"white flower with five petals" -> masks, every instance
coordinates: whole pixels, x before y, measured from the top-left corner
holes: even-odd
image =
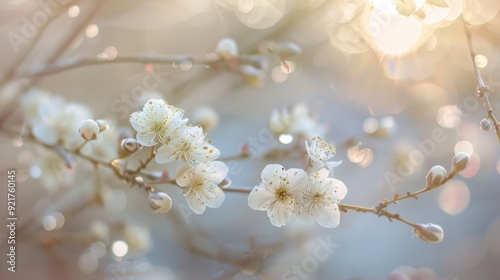
[[[200,163],[212,161],[218,158],[220,154],[220,151],[212,145],[205,141],[205,134],[200,126],[181,126],[176,130],[168,143],[160,147],[158,150],[155,158],[156,162],[161,164],[171,162],[175,160],[183,160],[187,163]]]
[[[301,169],[292,168],[287,170],[282,166],[278,164],[270,164],[265,167],[261,175],[262,180],[260,185],[255,187],[251,192],[248,198],[248,203],[251,208],[255,210],[266,211],[269,219],[274,226],[279,227],[287,224],[291,218],[292,214],[295,212],[295,208],[299,206],[301,192],[307,187],[307,175],[305,171]]]
[[[326,168],[331,171],[332,168],[340,165],[343,161],[328,161],[335,155],[336,149],[334,146],[328,143],[319,137],[313,137],[310,146],[306,140],[305,143],[305,147],[308,155],[308,159],[309,165],[311,172],[315,172],[322,168]]]
[[[180,126],[186,123],[188,119],[182,119],[184,112],[183,110],[168,104],[164,101],[160,99],[151,99],[144,104],[143,111],[133,113],[130,117],[130,123],[137,132],[136,138],[141,145],[146,146],[154,146],[159,143],[165,143],[170,140],[169,136]]]
[[[183,194],[189,207],[197,214],[203,214],[207,207],[212,208],[217,208],[221,206],[225,199],[225,195],[222,189],[218,185],[225,179],[228,172],[228,168],[225,163],[218,161],[206,163],[201,163],[193,167],[186,165],[181,166],[176,173],[176,183],[181,187],[185,188]]]
[[[307,188],[302,192],[301,199],[301,207],[297,215],[300,219],[309,224],[311,224],[315,221],[320,225],[327,228],[333,228],[339,225],[340,219],[340,213],[338,203],[347,195],[347,189],[344,183],[339,180],[332,178],[328,178],[329,172],[327,169],[323,168],[316,172],[310,174]]]

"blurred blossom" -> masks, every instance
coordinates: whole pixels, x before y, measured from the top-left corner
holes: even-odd
[[[310,141],[315,137],[323,137],[325,130],[325,126],[321,124],[317,123],[317,121],[309,115],[309,108],[303,104],[298,104],[292,107],[291,112],[284,108],[281,112],[276,109],[272,111],[269,125],[271,130],[277,135],[288,134],[300,136]]]
[[[40,178],[43,187],[47,190],[51,192],[55,192],[63,185],[67,185],[71,184],[74,180],[76,173],[68,167],[65,159],[60,155],[54,151],[47,149],[43,147],[38,147],[35,151],[35,155],[32,167],[39,169],[35,172]]]

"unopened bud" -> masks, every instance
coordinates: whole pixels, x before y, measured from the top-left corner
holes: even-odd
[[[238,56],[239,53],[237,43],[231,38],[225,38],[219,41],[216,49],[216,53],[218,53],[222,58],[227,60]]]
[[[148,202],[151,207],[155,212],[160,213],[167,213],[172,207],[172,199],[167,194],[162,192],[157,192],[159,193],[150,193],[148,198]]]
[[[263,85],[264,77],[264,72],[252,66],[248,65],[242,65],[240,69],[240,72],[245,83],[252,86],[257,87],[259,87]]]
[[[455,174],[465,169],[469,164],[471,160],[470,157],[470,155],[464,152],[459,152],[454,156],[452,160],[450,174]]]
[[[487,118],[483,119],[480,123],[480,129],[484,131],[488,131],[492,129],[493,125],[493,123],[491,119],[490,118]]]
[[[95,121],[98,125],[99,129],[99,132],[103,132],[109,129],[109,125],[107,121],[102,119],[99,119]]]
[[[447,176],[447,172],[445,168],[439,165],[436,165],[431,168],[426,177],[427,184],[427,188],[430,189],[437,187],[442,185],[444,181]]]
[[[137,140],[133,138],[126,138],[128,139],[123,139],[121,143],[121,147],[122,151],[126,152],[129,154],[135,153],[135,152],[141,148],[141,146]]]
[[[431,243],[438,243],[443,240],[444,234],[444,232],[442,228],[438,225],[430,223],[426,224],[427,225],[421,224],[415,225],[413,229],[413,233],[422,240]]]
[[[194,112],[191,119],[192,122],[202,127],[204,131],[209,131],[216,127],[218,123],[218,116],[216,111],[211,107],[205,106],[201,106],[203,107],[198,107]]]
[[[286,43],[280,43],[276,44],[273,48],[273,52],[275,53],[283,60],[287,59],[292,58],[302,52],[302,49],[297,44],[288,42],[284,42]]]
[[[88,119],[83,121],[80,125],[79,132],[82,138],[88,141],[97,139],[99,132],[100,131],[99,126],[94,120]]]

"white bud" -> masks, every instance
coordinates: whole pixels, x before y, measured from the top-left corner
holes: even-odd
[[[95,121],[91,119],[88,119],[83,121],[80,125],[79,132],[82,138],[88,141],[97,139],[99,132],[100,131],[99,126]]]
[[[297,44],[288,42],[284,42],[286,43],[280,43],[276,44],[273,48],[273,52],[277,54],[282,60],[288,59],[300,54],[303,50]]]
[[[431,168],[426,177],[427,184],[427,188],[429,189],[437,187],[442,185],[444,181],[447,176],[447,172],[445,168],[439,165],[436,165]]]
[[[452,160],[450,174],[455,174],[463,170],[469,165],[470,161],[470,155],[464,152],[459,152],[454,156]]]
[[[493,127],[493,123],[491,119],[490,118],[486,118],[484,119],[480,122],[480,126],[481,130],[486,131],[488,131],[492,129]]]
[[[96,123],[97,123],[99,128],[99,132],[103,132],[109,129],[109,125],[107,121],[102,119],[98,119],[97,121],[96,119]]]
[[[216,53],[217,53],[224,59],[230,59],[234,57],[237,57],[239,53],[237,43],[231,38],[225,38],[219,41],[216,49]]]
[[[172,199],[166,194],[162,192],[157,192],[159,193],[150,193],[148,198],[148,202],[151,207],[155,212],[160,213],[166,213],[171,209],[172,205]]]
[[[422,240],[431,243],[438,243],[443,240],[444,234],[444,232],[442,228],[438,225],[430,223],[429,223],[425,225],[423,224],[419,224],[414,226],[413,233]]]
[[[264,77],[264,72],[252,66],[248,65],[242,65],[240,69],[241,74],[243,79],[246,84],[256,87],[259,87],[263,85]]]
[[[135,138],[126,138],[128,139],[123,139],[121,143],[121,149],[126,152],[130,154],[134,153],[142,147]]]
[[[190,118],[192,122],[202,127],[204,131],[209,131],[216,127],[218,123],[218,116],[216,111],[211,107],[205,106],[201,106],[196,109],[193,113],[192,117]]]

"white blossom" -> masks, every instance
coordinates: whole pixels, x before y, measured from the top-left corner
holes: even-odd
[[[184,112],[183,110],[167,104],[162,99],[151,99],[144,104],[143,111],[133,113],[130,118],[130,123],[137,132],[136,138],[142,146],[153,146],[159,143],[164,143],[170,140],[169,136],[171,135],[176,128],[186,123],[187,119],[182,119]]]
[[[332,145],[323,140],[321,137],[316,137],[312,139],[310,146],[306,140],[305,146],[308,156],[309,166],[312,172],[316,171],[322,168],[326,168],[329,170],[341,164],[343,161],[329,161],[335,154],[336,148]]]
[[[50,192],[54,192],[58,190],[61,186],[65,185],[69,185],[73,182],[75,177],[75,173],[72,169],[67,166],[67,163],[60,154],[52,150],[49,150],[43,147],[38,147],[35,151],[34,161],[32,167],[31,165],[32,170],[36,170],[36,175],[40,177],[40,181],[43,187]]]
[[[113,127],[103,132],[99,133],[99,138],[86,144],[82,150],[85,154],[90,155],[94,158],[101,161],[108,162],[118,157],[119,148],[118,135],[118,131]]]
[[[212,145],[205,141],[205,134],[200,126],[182,126],[176,130],[168,143],[160,147],[158,150],[155,158],[156,162],[161,164],[171,162],[175,160],[179,161],[183,160],[187,163],[199,163],[213,161],[220,155],[220,151]]]
[[[269,126],[272,131],[277,135],[288,134],[300,136],[310,141],[314,137],[319,136],[323,136],[325,132],[325,127],[317,122],[316,120],[309,115],[309,110],[305,104],[297,104],[292,109],[290,113],[287,109],[283,109],[281,112],[275,109],[271,114]]]
[[[181,187],[185,188],[183,194],[189,207],[197,214],[203,214],[207,207],[212,208],[217,208],[221,206],[225,199],[225,195],[221,188],[218,186],[225,178],[228,172],[228,168],[225,163],[218,161],[201,163],[193,167],[186,165],[181,166],[177,171],[176,177],[176,183]]]
[[[286,225],[289,221],[296,208],[300,206],[300,198],[301,192],[307,187],[307,175],[305,171],[301,169],[292,168],[287,170],[282,166],[278,164],[270,164],[265,167],[261,174],[261,183],[252,190],[248,198],[248,204],[253,210],[267,211],[267,215],[269,219],[274,226],[279,227]]]
[[[339,180],[332,178],[328,178],[329,171],[324,168],[316,172],[310,174],[307,187],[302,193],[301,198],[301,205],[299,213],[297,215],[300,219],[310,224],[315,221],[320,225],[324,227],[331,228],[338,226],[340,219],[340,213],[338,204],[345,196],[347,192],[347,189],[344,183]]]
[[[33,136],[42,143],[50,145],[63,144],[70,146],[78,145],[82,141],[78,129],[82,121],[91,118],[91,113],[87,107],[76,103],[67,103],[62,97],[52,96],[48,93],[43,91],[32,91],[21,100],[21,107],[27,123],[31,128]]]

